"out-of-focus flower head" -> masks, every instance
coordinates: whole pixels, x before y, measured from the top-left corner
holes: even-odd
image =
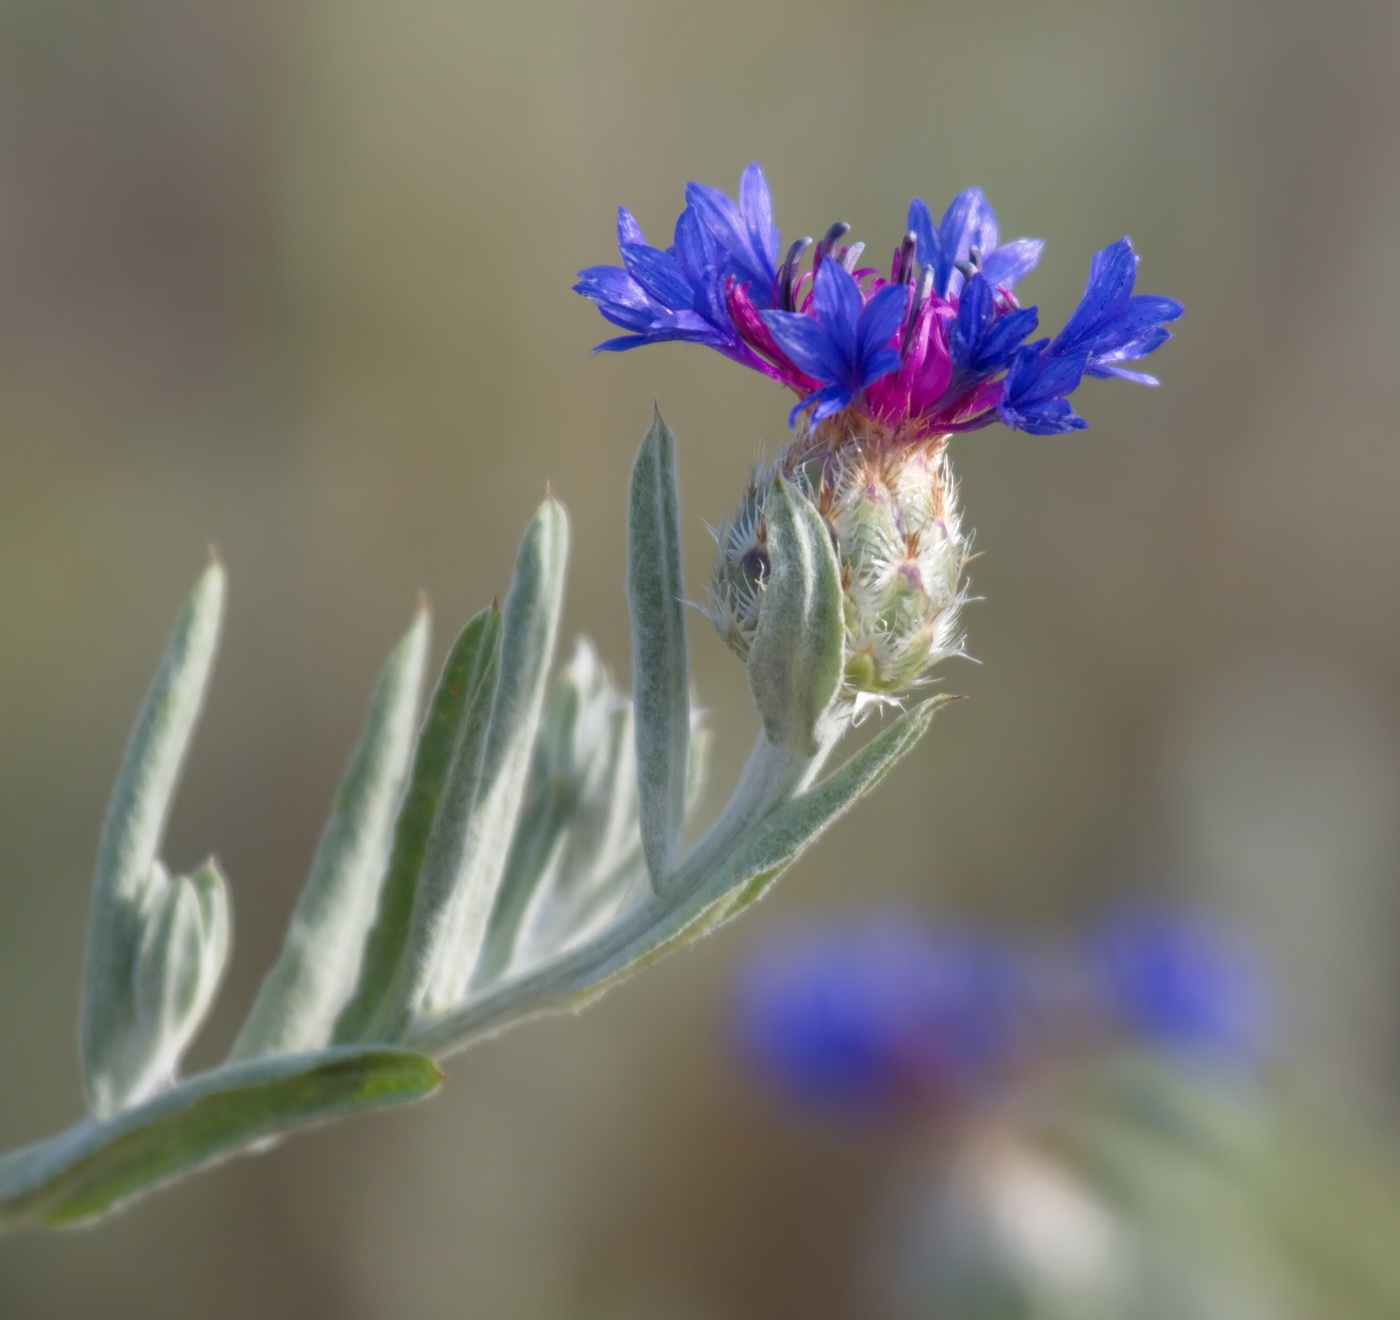
[[[1094,254],[1083,299],[1057,336],[1030,341],[1039,324],[1038,309],[1020,307],[1013,288],[1037,263],[1043,244],[1032,238],[1000,243],[996,215],[979,188],[959,193],[937,222],[924,200],[911,202],[905,234],[887,271],[861,263],[865,244],[844,242],[850,226],[833,224],[819,242],[799,238],[782,257],[768,183],[756,162],[743,173],[737,202],[718,189],[691,183],[670,247],[652,248],[629,211],[621,210],[617,232],[623,266],[594,266],[581,272],[575,288],[626,333],[598,346],[610,352],[673,339],[705,344],[791,388],[799,397],[790,420],[814,426],[846,410],[891,432],[895,444],[917,444],[933,436],[978,429],[995,422],[1042,436],[1086,426],[1067,401],[1086,374],[1157,384],[1154,378],[1123,366],[1151,353],[1171,336],[1164,326],[1182,315],[1182,305],[1169,298],[1134,293],[1138,259],[1127,237]]]
[[[1124,1047],[1167,1055],[1174,1063],[1226,1065],[1246,1073],[1266,1060],[1272,1042],[1268,977],[1255,951],[1226,924],[1205,914],[1143,906],[1117,908],[1076,941],[1047,943],[973,927],[939,927],[906,914],[883,913],[858,922],[813,924],[773,936],[752,952],[738,982],[738,1021],[744,1055],[790,1099],[883,1112],[904,1103],[933,1108],[987,1100],[1045,1068]]]
[[[882,914],[853,926],[817,925],[789,931],[763,944],[746,963],[738,985],[738,1020],[743,1053],[791,1099],[805,1103],[880,1113],[907,1103],[949,1103],[986,1094],[1013,1068],[1023,1042],[1026,1001],[1021,967],[1014,950],[986,932],[932,929],[904,915]]]
[[[1226,923],[1203,914],[1135,904],[1117,909],[1098,924],[1088,943],[1086,962],[1098,1004],[1118,1029],[1152,1046],[1211,1062],[1249,1066],[1267,1056],[1273,1043],[1273,1019],[1269,979],[1255,950]]]

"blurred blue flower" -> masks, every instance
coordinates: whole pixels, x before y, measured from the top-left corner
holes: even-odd
[[[1014,950],[984,932],[931,930],[914,918],[888,913],[856,925],[816,925],[782,934],[763,943],[746,962],[738,987],[739,1033],[745,1057],[795,1102],[877,1112],[907,1101],[943,1100],[984,1091],[1009,1069],[1018,1052],[1026,1003],[1021,964]]]
[[[1256,952],[1224,922],[1204,916],[1138,905],[1121,907],[1101,922],[1088,940],[1088,967],[1105,1010],[1123,1028],[1153,1045],[1212,1061],[1252,1065],[1268,1055],[1273,1039],[1272,1006],[1268,977]]]

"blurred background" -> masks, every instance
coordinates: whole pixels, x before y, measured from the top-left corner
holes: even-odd
[[[0,1315],[432,1320],[445,1317],[845,1318],[865,1314],[853,1279],[895,1139],[878,1127],[838,1132],[782,1109],[737,1067],[729,1035],[732,971],[752,940],[799,918],[894,902],[934,917],[1064,929],[1123,893],[1212,902],[1246,928],[1279,969],[1290,1085],[1343,1123],[1394,1129],[1400,1085],[1400,446],[1393,441],[1400,258],[1400,9],[1388,3],[881,0],[854,11],[818,0],[720,3],[247,0],[4,0],[0,24],[0,1147],[42,1136],[79,1115],[74,1021],[90,869],[111,775],[176,611],[213,541],[233,574],[226,648],[166,848],[173,867],[218,853],[234,885],[234,969],[194,1062],[219,1058],[277,947],[379,666],[424,588],[435,604],[439,652],[459,623],[507,585],[516,537],[549,481],[574,518],[567,632],[587,631],[625,677],[624,498],[627,471],[655,399],[678,435],[691,591],[703,590],[709,537],[760,447],[781,444],[789,399],[716,355],[677,345],[590,360],[606,326],[568,287],[579,267],[614,260],[614,207],[627,203],[656,240],[669,231],[687,178],[732,189],[751,158],[768,170],[785,240],[848,219],[875,253],[893,248],[911,195],[941,206],[973,182],[987,190],[1007,234],[1045,237],[1043,264],[1021,290],[1056,325],[1079,297],[1091,252],[1128,232],[1144,257],[1139,287],[1186,302],[1178,339],[1153,358],[1161,391],[1093,381],[1075,401],[1093,429],[1048,440],[988,429],[953,448],[978,546],[967,662],[945,676],[968,700],[746,920],[621,989],[579,1019],[541,1021],[459,1058],[430,1106],[338,1127],[181,1185],[94,1231],[0,1242]],[[699,618],[691,632],[697,684],[717,734],[708,811],[728,788],[754,731],[741,668]]]

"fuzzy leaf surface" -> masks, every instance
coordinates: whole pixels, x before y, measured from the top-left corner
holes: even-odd
[[[374,1038],[387,1024],[395,980],[408,943],[416,895],[431,832],[441,806],[452,765],[467,728],[482,717],[480,709],[472,704],[490,696],[478,691],[483,656],[499,643],[499,611],[493,607],[475,617],[460,633],[446,659],[417,739],[408,784],[395,823],[392,847],[373,925],[367,937],[355,991],[336,1022],[334,1040],[339,1044]]]
[[[344,1115],[424,1098],[439,1086],[442,1074],[431,1059],[399,1049],[332,1051],[229,1064],[184,1083],[104,1123],[89,1122],[0,1160],[0,1230],[31,1223],[61,1226],[80,1224],[118,1208],[142,1193],[231,1156],[259,1148],[288,1132]]]
[[[840,570],[829,531],[814,506],[797,488],[780,476],[775,479],[765,510],[771,568],[765,586],[747,668],[750,691],[770,742],[777,747],[791,746],[814,755],[818,745],[816,724],[838,694],[844,666],[844,622]]]
[[[315,855],[308,880],[291,919],[279,959],[266,976],[233,1051],[234,1059],[315,1050],[330,1043],[338,1016],[354,992],[389,859],[393,828],[413,745],[418,702],[427,656],[429,625],[427,611],[421,608],[409,630],[391,654],[376,687],[364,730],[354,752]]]
[[[680,841],[685,813],[691,723],[675,438],[657,413],[634,462],[630,491],[627,586],[632,637],[635,730],[642,846],[654,887],[664,889]]]
[[[531,754],[543,704],[557,636],[568,550],[568,521],[562,505],[551,497],[543,503],[527,527],[518,552],[512,584],[504,605],[499,672],[483,756],[473,784],[471,800],[460,800],[461,816],[448,827],[435,830],[424,877],[426,886],[430,869],[439,905],[432,918],[432,957],[409,1005],[413,1012],[436,1013],[460,1001],[476,968],[524,799]],[[444,813],[437,826],[449,826]]]
[[[100,840],[87,942],[80,1031],[84,1086],[90,1108],[100,1118],[116,1112],[143,1083],[144,1049],[135,1017],[133,974],[144,934],[150,886],[164,878],[156,866],[170,805],[202,708],[217,649],[225,596],[225,572],[216,561],[205,570],[182,612],[128,744]]]
[[[484,760],[501,665],[502,615],[495,605],[477,616],[468,626],[453,656],[460,658],[461,705],[448,766],[419,860],[407,935],[388,996],[385,1022],[390,1033],[399,1029],[420,1005],[453,935],[451,919],[472,842]]]

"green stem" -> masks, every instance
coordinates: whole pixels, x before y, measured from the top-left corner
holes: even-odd
[[[561,1009],[600,992],[606,985],[668,951],[723,893],[712,892],[724,878],[724,865],[747,833],[773,810],[811,785],[849,724],[844,712],[834,711],[820,724],[816,754],[808,756],[790,747],[774,747],[761,732],[726,809],[677,870],[663,894],[650,894],[598,935],[534,968],[476,995],[449,1012],[420,1019],[409,1026],[399,1044],[441,1058],[536,1015]]]

